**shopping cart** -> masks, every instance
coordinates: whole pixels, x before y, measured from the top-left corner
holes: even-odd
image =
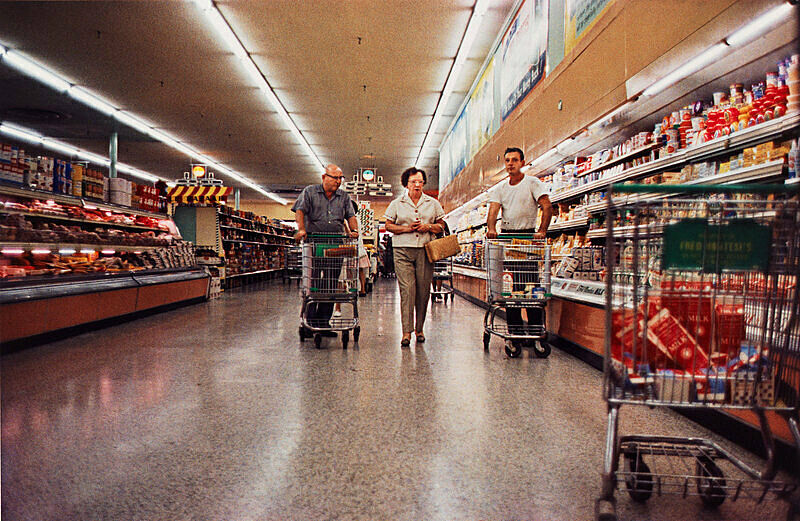
[[[353,330],[353,339],[357,343],[360,332],[357,303],[358,285],[358,250],[357,239],[336,235],[309,235],[302,245],[302,293],[301,322],[299,330],[300,341],[313,334],[315,346],[320,349],[322,335],[327,332],[341,332],[342,345],[346,350],[349,340],[349,332]],[[332,317],[333,306],[338,303],[352,305],[352,317]]]
[[[298,286],[300,283],[302,272],[302,248],[299,246],[287,246],[286,250],[285,263],[286,263],[284,271],[283,280],[284,284],[288,280],[297,280]]]
[[[487,300],[489,307],[484,318],[484,348],[488,351],[492,334],[502,337],[505,341],[505,351],[509,357],[519,357],[524,344],[534,348],[534,353],[537,357],[546,358],[552,350],[546,340],[547,336],[545,316],[545,307],[550,294],[550,250],[544,239],[533,239],[531,235],[501,235],[496,239],[486,240]],[[527,309],[528,317],[528,326],[511,326],[496,320],[497,312],[504,308],[506,313],[521,314],[521,309]]]
[[[797,483],[778,479],[773,426],[785,420],[800,451],[798,423],[798,392],[800,388],[800,338],[797,282],[800,269],[800,215],[796,193],[781,185],[741,186],[693,186],[613,185],[609,191],[607,215],[606,342],[602,391],[608,407],[607,432],[602,477],[602,494],[596,505],[596,519],[616,520],[614,489],[624,486],[632,499],[643,503],[655,493],[698,497],[711,508],[725,501],[747,498],[760,502],[768,498],[786,498],[797,515]],[[767,455],[763,470],[758,470],[710,439],[653,435],[618,436],[619,410],[623,404],[686,409],[751,410],[758,419]]]
[[[433,263],[433,279],[434,288],[432,288],[430,293],[432,302],[438,296],[442,297],[445,303],[449,296],[451,303],[454,295],[453,286],[453,263],[452,258],[446,258]],[[446,282],[447,286],[444,285]]]

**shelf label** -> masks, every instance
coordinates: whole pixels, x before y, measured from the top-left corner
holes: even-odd
[[[673,269],[699,270],[711,273],[717,273],[724,270],[766,271],[767,267],[772,234],[771,227],[751,219],[734,219],[722,224],[711,224],[703,219],[687,219],[664,227],[662,266],[664,270]]]

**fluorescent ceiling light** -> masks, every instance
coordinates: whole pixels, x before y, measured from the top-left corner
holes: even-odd
[[[69,96],[102,113],[109,116],[113,115],[117,110],[115,107],[96,96],[90,93],[85,89],[73,85],[67,92]]]
[[[318,157],[277,96],[261,70],[255,63],[219,10],[213,2],[208,0],[195,0],[197,5],[205,16],[210,26],[218,37],[223,41],[230,51],[242,61],[250,77],[260,88],[269,103],[277,112],[282,121],[295,137],[309,156],[324,170],[325,165]],[[283,200],[277,196],[272,198]]]
[[[591,131],[601,128],[611,123],[613,119],[625,110],[627,110],[634,101],[627,101],[620,106],[609,113],[588,126],[588,130]]]
[[[152,130],[152,127],[136,117],[124,111],[118,110],[113,114],[115,119],[121,123],[138,131],[148,136]]]
[[[473,43],[478,34],[480,27],[480,23],[489,6],[489,0],[476,0],[474,8],[458,49],[456,57],[446,79],[443,89],[421,147],[414,165],[419,169],[424,152],[428,148],[438,126],[439,121],[450,97],[456,81],[467,58]]]
[[[681,80],[693,74],[720,57],[728,50],[728,46],[724,43],[718,43],[690,60],[650,86],[643,92],[642,96],[652,96],[657,94]]]
[[[72,84],[33,61],[23,56],[17,52],[9,49],[3,56],[3,61],[10,65],[14,69],[34,78],[60,92],[66,92]]]
[[[214,161],[204,157],[201,153],[169,135],[152,127],[144,121],[127,111],[123,111],[94,95],[84,88],[72,84],[43,66],[13,50],[0,46],[0,58],[11,67],[43,83],[60,92],[66,92],[73,98],[102,113],[113,117],[118,121],[163,143],[194,159],[206,158],[205,162],[210,164]],[[107,166],[111,163],[107,158],[78,149],[73,149],[69,145],[47,138],[49,148],[60,153],[79,156],[101,165]],[[26,129],[5,123],[0,123],[0,132],[30,143],[42,144],[42,136]],[[224,173],[235,180],[282,204],[288,204],[286,200],[267,191],[243,176],[220,166],[217,170]],[[134,176],[149,180],[157,180],[161,178],[126,165],[118,164],[118,168]],[[285,111],[262,76],[262,88],[267,89],[281,110]],[[305,139],[301,141],[314,158],[319,162]],[[210,2],[206,0],[205,5],[216,10]],[[294,126],[297,135],[302,136],[299,130]],[[286,113],[286,119],[291,120]],[[249,60],[245,51],[244,56]]]
[[[41,145],[42,143],[42,136],[33,131],[4,122],[0,122],[0,132],[11,137],[30,143]]]
[[[53,139],[45,137],[41,141],[42,145],[48,149],[62,154],[70,158],[77,156],[79,152],[77,148],[71,146]]]
[[[793,6],[787,2],[780,5],[768,11],[741,28],[725,39],[728,45],[733,46],[737,46],[748,42],[772,29],[778,22],[789,19],[789,15],[793,9]]]
[[[539,164],[550,158],[555,156],[555,155],[559,154],[558,146],[564,145],[562,144],[552,148],[548,151],[536,158],[532,161],[530,166],[532,167],[537,164]]]

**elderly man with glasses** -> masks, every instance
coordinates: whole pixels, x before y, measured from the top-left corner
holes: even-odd
[[[343,180],[343,174],[341,168],[333,164],[328,164],[322,177],[322,184],[307,186],[298,197],[292,208],[295,213],[298,230],[295,235],[295,239],[298,243],[310,233],[345,234],[344,222],[347,221],[350,231],[349,235],[353,238],[358,238],[358,222],[350,196],[339,188]],[[306,318],[319,322],[323,320],[326,324],[333,311],[333,303],[310,303]],[[335,336],[335,332],[322,333],[327,336]]]

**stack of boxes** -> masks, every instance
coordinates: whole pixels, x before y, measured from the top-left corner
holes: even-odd
[[[129,180],[117,177],[109,179],[109,203],[130,207],[132,200],[132,184]]]
[[[99,200],[104,200],[105,194],[104,179],[105,179],[102,173],[93,169],[88,168],[84,170],[83,181],[83,197]]]

